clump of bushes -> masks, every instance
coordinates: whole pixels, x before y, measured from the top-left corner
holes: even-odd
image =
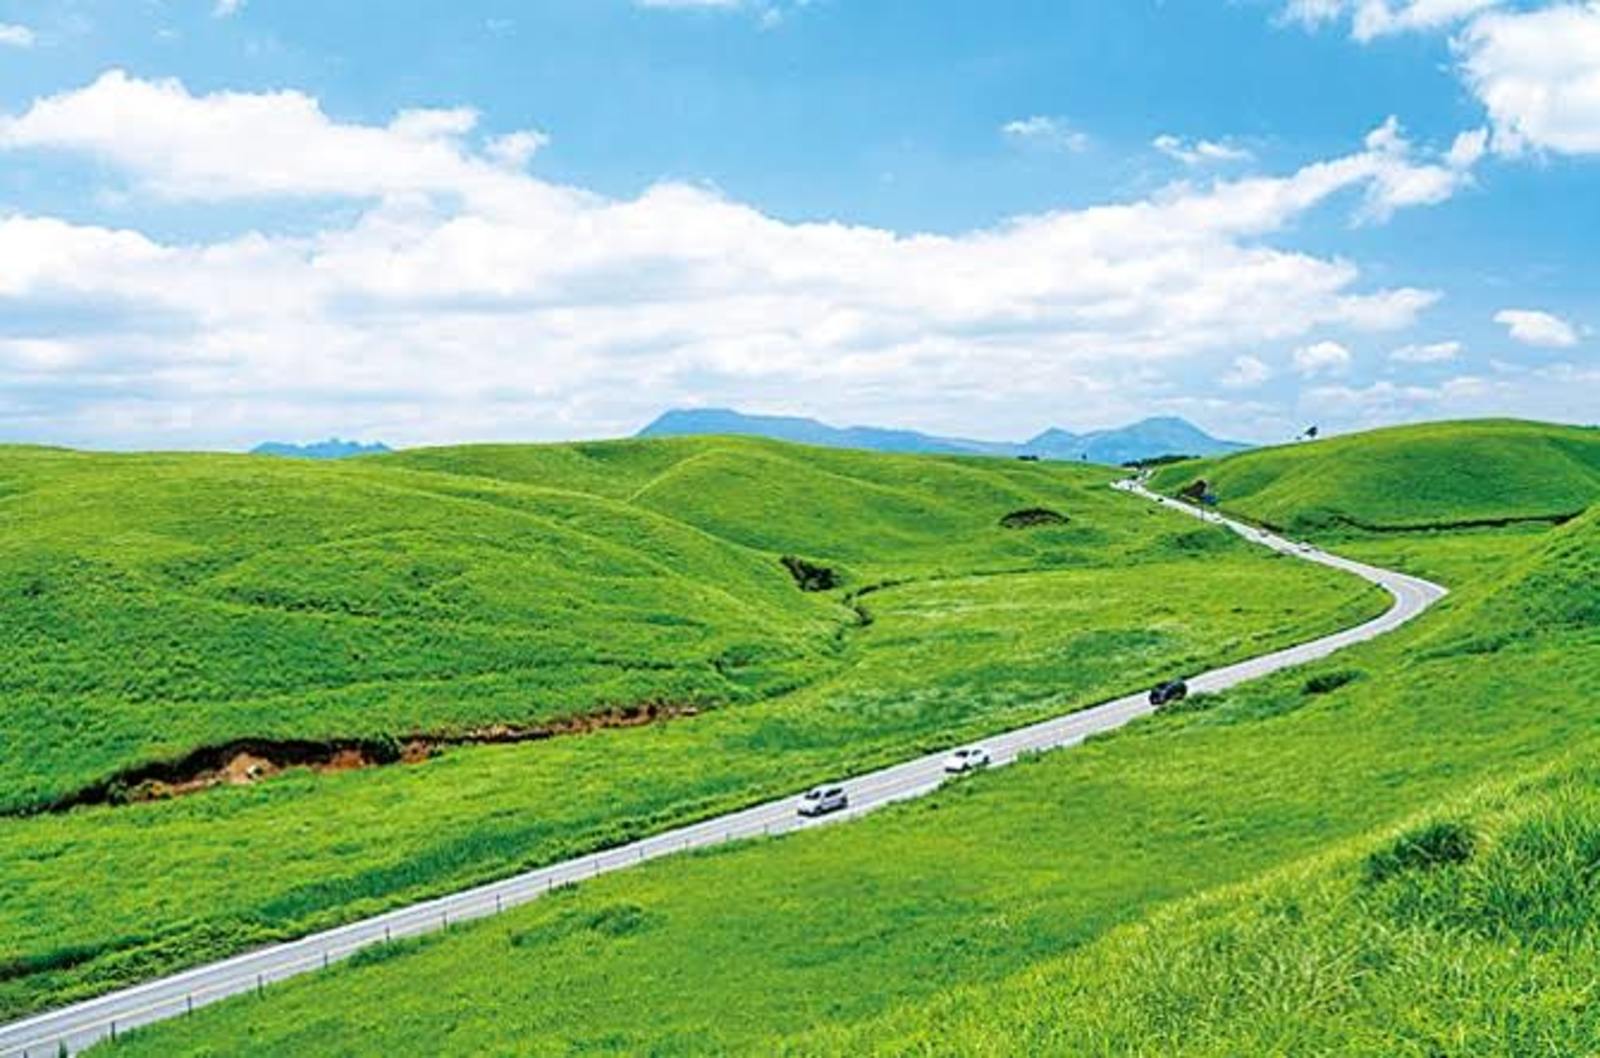
[[[1047,508],[1037,507],[1018,510],[1004,515],[999,522],[1001,528],[1018,529],[1055,525],[1067,525],[1070,520],[1068,516]]]
[[[1406,833],[1388,846],[1369,855],[1364,863],[1364,878],[1370,884],[1378,884],[1409,872],[1426,871],[1449,865],[1464,863],[1474,855],[1477,843],[1475,833],[1465,824],[1453,821],[1439,821]]]
[[[836,571],[828,567],[813,563],[794,555],[784,555],[781,559],[782,564],[794,579],[802,591],[813,592],[832,590],[839,585],[839,577]]]
[[[1319,695],[1328,693],[1364,677],[1365,673],[1355,669],[1343,669],[1316,674],[1306,681],[1302,688],[1302,693],[1306,695]]]

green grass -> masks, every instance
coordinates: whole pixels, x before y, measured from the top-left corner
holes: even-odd
[[[1600,937],[1595,864],[1600,863],[1599,654],[1600,508],[1559,528],[1373,535],[1346,549],[1446,578],[1455,591],[1433,611],[1391,636],[1013,768],[979,776],[855,824],[651,865],[597,881],[380,962],[303,979],[132,1037],[121,1047],[132,1054],[465,1052],[535,1054],[1329,1054],[1591,1054],[1600,1043],[1592,971]]]
[[[28,810],[124,767],[240,736],[329,737],[459,730],[491,722],[527,722],[640,700],[691,701],[705,711],[672,724],[512,746],[452,750],[426,764],[335,774],[294,771],[261,784],[162,802],[0,818],[0,1016],[10,1016],[587,850],[1126,692],[1166,675],[1242,657],[1359,621],[1385,605],[1380,594],[1339,575],[1255,550],[1231,536],[1110,491],[1108,469],[822,451],[750,440],[698,440],[435,450],[326,466],[222,456],[96,456],[18,448],[0,452],[0,629],[16,646],[2,662],[0,806]],[[843,582],[832,592],[802,593],[779,560],[790,553],[838,570]],[[1050,507],[1071,519],[1065,526],[1004,530],[1000,517],[1023,507]]]
[[[1299,532],[1345,528],[1389,530],[1570,517],[1586,509],[1600,490],[1600,430],[1507,420],[1481,420],[1396,427],[1291,446],[1261,449],[1221,459],[1191,461],[1162,468],[1153,476],[1156,489],[1172,492],[1205,478],[1224,507],[1267,524]]]

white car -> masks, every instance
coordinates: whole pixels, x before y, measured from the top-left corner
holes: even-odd
[[[845,809],[848,805],[848,797],[844,789],[839,786],[814,787],[800,798],[798,812],[800,816],[814,817]]]
[[[991,757],[987,750],[981,747],[955,749],[945,761],[944,772],[952,774],[959,774],[988,767],[991,763]]]

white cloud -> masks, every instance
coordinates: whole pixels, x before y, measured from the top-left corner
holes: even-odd
[[[1352,38],[1362,42],[1401,33],[1434,30],[1450,26],[1498,5],[1501,0],[1290,0],[1282,12],[1286,20],[1310,27],[1349,18]]]
[[[1090,143],[1089,137],[1058,118],[1038,115],[1006,122],[1001,129],[1003,134],[1014,141],[1059,150],[1078,152],[1086,150]]]
[[[1600,153],[1600,0],[1583,3],[1555,3],[1537,10],[1492,12],[1477,19],[1463,32],[1458,43],[1463,78],[1487,109],[1494,128],[1494,148],[1511,155],[1529,148],[1571,154]]]
[[[1495,314],[1494,321],[1505,326],[1512,339],[1526,345],[1553,348],[1563,348],[1575,346],[1580,339],[1574,326],[1561,318],[1543,311],[1522,309],[1504,309]]]
[[[1178,137],[1164,133],[1152,140],[1152,146],[1162,153],[1188,166],[1246,161],[1253,157],[1249,150],[1221,142],[1199,139],[1191,144]]]
[[[621,201],[545,182],[517,167],[534,140],[480,139],[471,109],[419,110],[371,126],[335,121],[312,98],[295,92],[192,94],[175,82],[150,82],[115,73],[0,120],[0,150],[53,150],[87,158],[123,180],[134,207],[152,198],[221,205],[253,198],[337,197],[356,206],[347,219],[318,231],[301,224],[209,242],[165,242],[151,235],[19,214],[0,215],[0,305],[15,339],[36,343],[0,365],[0,430],[12,436],[174,443],[174,428],[205,439],[363,430],[396,442],[624,431],[666,404],[707,399],[774,406],[807,392],[839,394],[839,414],[986,432],[985,422],[1055,416],[1061,393],[1090,396],[1108,416],[1118,408],[1119,380],[1143,377],[1156,365],[1300,338],[1321,328],[1392,329],[1411,326],[1436,295],[1413,287],[1365,287],[1357,265],[1271,245],[1302,216],[1338,195],[1358,194],[1367,213],[1433,200],[1397,191],[1428,166],[1392,149],[1360,151],[1282,175],[1171,187],[1146,200],[1027,216],[960,235],[907,234],[839,223],[785,223],[703,188],[668,182]]]
[[[1465,131],[1457,135],[1445,156],[1445,163],[1453,169],[1464,170],[1471,169],[1480,161],[1486,152],[1489,136],[1489,129],[1477,129]]]
[[[1390,354],[1390,359],[1401,363],[1416,364],[1428,364],[1448,362],[1457,358],[1463,349],[1462,343],[1454,340],[1423,344],[1411,344],[1393,350]]]
[[[1346,371],[1351,361],[1351,354],[1346,347],[1336,341],[1324,340],[1295,349],[1293,356],[1293,362],[1296,370],[1305,377],[1313,377],[1326,374],[1338,375]]]
[[[1492,142],[1480,131],[1462,133],[1445,157],[1449,165],[1466,170],[1476,163],[1488,146],[1509,156],[1529,150],[1574,154],[1600,153],[1600,0],[1552,0],[1538,4],[1513,5],[1499,0],[1291,0],[1282,12],[1286,20],[1312,26],[1349,18],[1353,37],[1363,42],[1398,32],[1462,28],[1453,41],[1462,80],[1488,111],[1493,133]]]
[[[1231,389],[1241,389],[1255,387],[1270,379],[1273,373],[1268,365],[1257,357],[1250,355],[1242,355],[1234,358],[1231,369],[1221,376],[1220,382],[1223,387]]]
[[[24,25],[0,22],[0,46],[20,48],[31,48],[36,42],[36,35],[30,27]]]
[[[387,126],[343,124],[329,120],[316,100],[299,92],[190,94],[176,80],[145,81],[114,69],[86,88],[40,99],[19,117],[0,117],[0,148],[52,148],[91,155],[128,174],[145,190],[167,198],[223,200],[244,197],[297,196],[382,196],[412,194],[526,195],[527,187],[490,159],[464,150],[460,141],[477,126],[476,112],[462,108],[401,111]],[[149,115],[159,119],[152,125],[140,121]]]
[[[216,0],[211,11],[214,18],[228,18],[238,13],[245,5],[248,0]]]
[[[1385,222],[1397,209],[1441,203],[1472,182],[1471,171],[1451,164],[1416,160],[1416,154],[1397,117],[1392,115],[1365,137],[1365,153],[1342,160],[1339,164],[1364,168],[1368,175],[1364,204],[1356,219],[1369,222]]]
[[[488,156],[503,165],[513,169],[525,168],[534,155],[549,144],[549,136],[536,130],[523,130],[494,138],[487,143],[485,149]]]

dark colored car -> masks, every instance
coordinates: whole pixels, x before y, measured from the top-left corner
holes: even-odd
[[[1149,700],[1152,705],[1158,707],[1174,702],[1183,700],[1187,696],[1188,690],[1186,683],[1180,679],[1174,679],[1156,685],[1149,693]]]

